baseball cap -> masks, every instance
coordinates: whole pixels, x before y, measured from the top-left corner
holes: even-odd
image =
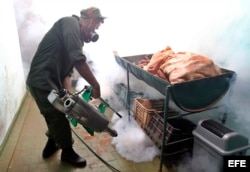
[[[107,17],[102,16],[100,10],[98,8],[94,7],[89,7],[89,8],[81,10],[80,13],[82,18],[91,18],[100,19],[103,23],[103,20]]]

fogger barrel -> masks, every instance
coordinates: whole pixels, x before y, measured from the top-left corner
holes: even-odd
[[[116,137],[117,136],[117,132],[109,127],[109,121],[104,114],[100,113],[98,109],[86,102],[77,95],[79,94],[71,94],[65,90],[60,91],[58,92],[54,90],[52,90],[48,96],[48,99],[51,104],[57,109],[62,112],[66,114],[68,118],[76,120],[77,122],[85,127],[87,127],[97,132],[108,132],[112,137]]]
[[[109,120],[94,107],[83,100],[77,96],[73,96],[73,97],[68,98],[64,101],[65,113],[71,118],[75,119],[77,122],[86,127],[88,127],[92,129],[97,132],[101,132],[105,131],[109,133],[110,135],[114,137],[117,136],[117,132],[116,131],[109,128]]]

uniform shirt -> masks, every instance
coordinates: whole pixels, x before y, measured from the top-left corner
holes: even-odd
[[[84,44],[83,38],[80,27],[79,21],[79,17],[75,16],[71,17],[65,17],[58,20],[53,26],[46,34],[40,43],[32,61],[29,73],[27,79],[27,85],[45,90],[51,90],[55,86],[59,89],[63,87],[62,83],[65,77],[71,73],[73,69],[75,62],[79,60],[87,60],[82,51],[82,48]]]

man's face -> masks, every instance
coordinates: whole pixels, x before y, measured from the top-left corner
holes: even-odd
[[[92,34],[96,32],[94,31],[99,28],[102,22],[100,20],[92,19],[92,18],[88,20],[84,26],[83,24],[81,28],[84,34],[84,38],[87,40],[84,42],[88,42],[90,41],[92,36],[94,35]]]
[[[91,19],[93,20],[92,24],[94,31],[98,29],[99,29],[100,25],[101,25],[101,21],[96,19]]]
[[[95,23],[93,19],[89,19],[85,21],[87,22],[86,23],[84,28],[82,28],[86,30],[84,31],[90,32],[95,30]]]

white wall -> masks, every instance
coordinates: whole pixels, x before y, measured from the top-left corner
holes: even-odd
[[[2,143],[5,136],[16,113],[17,112],[22,100],[25,93],[25,88],[24,75],[21,56],[20,50],[17,30],[14,13],[12,1],[6,0],[0,0],[0,21],[1,25],[0,30],[0,147]]]

